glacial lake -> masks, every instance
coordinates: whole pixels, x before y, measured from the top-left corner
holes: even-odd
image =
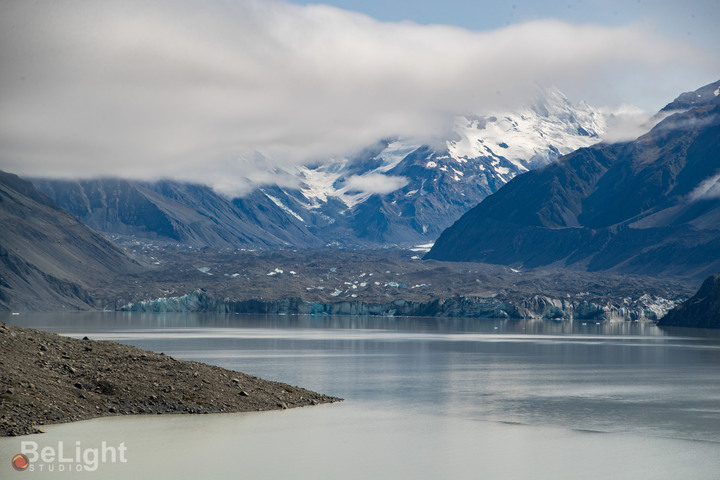
[[[534,479],[720,479],[720,332],[684,329],[663,330],[646,323],[564,323],[511,320],[159,314],[80,313],[2,316],[2,321],[78,337],[113,340],[182,358],[201,361],[345,398],[343,403],[271,412],[231,414],[116,417],[45,427],[47,434],[0,439],[0,478],[205,479]],[[95,472],[15,472],[9,464],[23,440],[55,448],[60,441],[69,449],[124,444],[127,462],[101,463]]]

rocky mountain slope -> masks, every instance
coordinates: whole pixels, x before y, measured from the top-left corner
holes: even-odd
[[[670,311],[657,324],[661,326],[670,326],[704,328],[720,328],[720,274],[716,274],[706,279],[697,293],[692,297]]]
[[[257,191],[244,198],[230,200],[217,194],[210,187],[169,181],[143,182],[114,179],[98,179],[74,181],[54,180],[35,180],[34,184],[68,211],[80,218],[86,225],[111,235],[130,235],[153,241],[198,246],[228,247],[249,246],[272,248],[297,244],[305,246],[320,246],[320,242],[309,230],[304,221],[286,213],[268,198],[271,194],[282,195],[269,188]]]
[[[25,309],[52,310],[87,308],[94,305],[94,300],[88,290],[89,286],[97,287],[111,281],[116,275],[139,271],[140,266],[123,251],[100,234],[90,229],[64,211],[46,196],[35,189],[32,184],[6,172],[0,172],[0,309],[7,310],[20,306]]]
[[[432,242],[440,232],[473,206],[517,175],[554,161],[558,156],[599,141],[606,128],[606,118],[597,110],[585,104],[572,104],[556,89],[544,93],[533,105],[518,111],[485,116],[469,115],[457,117],[451,134],[430,143],[417,142],[410,139],[385,139],[348,158],[334,159],[288,171],[279,171],[261,158],[255,163],[266,164],[274,176],[284,178],[283,185],[294,184],[294,187],[271,185],[260,186],[243,197],[230,200],[205,187],[167,181],[151,183],[103,179],[78,181],[36,180],[35,185],[60,205],[89,225],[111,235],[129,235],[153,241],[198,246],[259,247],[292,246],[302,248],[333,244],[348,245],[414,245]]]
[[[702,278],[720,269],[720,81],[681,96],[667,108],[682,108],[663,120],[648,133],[631,142],[597,145],[574,152],[546,167],[517,177],[465,215],[441,235],[426,258],[460,261],[477,261],[527,267],[550,265],[572,266],[593,271],[607,270],[633,273],[686,275]]]

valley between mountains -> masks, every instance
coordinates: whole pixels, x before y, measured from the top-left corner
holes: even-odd
[[[494,115],[457,117],[454,132],[434,142],[418,144],[409,139],[387,138],[353,156],[280,172],[261,156],[255,158],[278,180],[234,198],[204,186],[169,181],[21,179],[10,173],[0,174],[0,266],[0,308],[11,311],[100,309],[153,312],[271,313],[444,316],[573,320],[656,320],[693,295],[704,278],[720,271],[720,102],[720,81],[680,96],[659,113],[651,130],[637,139],[613,144],[601,141],[609,119],[588,105],[574,105],[554,90],[523,111]],[[718,326],[714,319],[702,326]]]

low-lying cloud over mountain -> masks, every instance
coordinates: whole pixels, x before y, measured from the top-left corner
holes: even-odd
[[[453,115],[512,109],[527,103],[538,85],[574,85],[573,90],[592,92],[618,72],[661,83],[662,73],[690,65],[711,64],[717,60],[693,47],[634,26],[575,25],[553,20],[532,21],[481,33],[455,27],[381,22],[366,16],[322,5],[300,6],[277,1],[165,0],[156,1],[90,2],[70,0],[61,2],[3,2],[0,18],[0,168],[23,175],[62,177],[115,176],[148,179],[167,178],[205,183],[239,195],[272,176],[272,169],[259,168],[252,153],[259,152],[281,167],[349,152],[388,136],[434,136],[451,127]]]
[[[426,258],[440,260],[475,261],[508,265],[516,267],[560,266],[586,269],[590,271],[616,271],[624,273],[678,275],[701,278],[720,270],[720,198],[717,185],[720,174],[720,80],[692,92],[684,93],[662,111],[675,111],[646,134],[631,142],[597,144],[566,155],[546,167],[516,177],[463,216],[441,234]]]

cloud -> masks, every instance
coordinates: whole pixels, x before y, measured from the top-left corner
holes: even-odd
[[[603,136],[603,140],[608,143],[621,142],[633,140],[648,132],[668,115],[668,113],[652,115],[640,108],[632,105],[623,104],[618,107],[604,107],[600,108],[606,119],[606,130]]]
[[[0,168],[26,176],[87,177],[106,175],[146,179],[169,178],[207,183],[228,191],[246,191],[253,185],[272,180],[272,168],[258,167],[252,156],[259,152],[283,170],[302,162],[343,155],[388,136],[428,136],[443,130],[449,117],[464,112],[480,113],[517,107],[532,97],[537,85],[580,86],[590,92],[620,69],[627,75],[648,76],[708,59],[692,48],[630,26],[612,28],[593,25],[574,25],[553,20],[533,21],[483,33],[452,27],[380,22],[363,15],[321,5],[300,6],[279,1],[169,0],[120,2],[67,0],[60,2],[3,2],[0,32]]]
[[[401,188],[408,184],[409,180],[405,177],[385,175],[381,174],[370,174],[362,176],[355,175],[347,179],[344,185],[348,191],[356,191],[365,193],[380,194],[386,194],[392,192]]]
[[[690,201],[708,200],[720,198],[720,173],[703,181],[688,195]]]

